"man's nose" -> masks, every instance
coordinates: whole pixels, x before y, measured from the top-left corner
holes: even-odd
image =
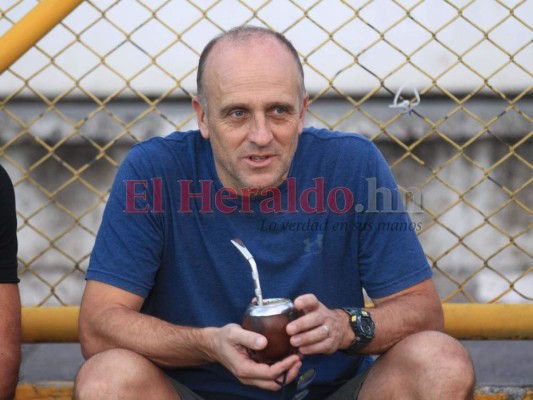
[[[252,125],[248,136],[249,140],[258,146],[265,146],[269,144],[273,139],[273,135],[271,130],[267,119],[262,115],[258,115],[254,117]]]

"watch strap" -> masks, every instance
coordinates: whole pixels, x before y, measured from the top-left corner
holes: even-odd
[[[375,326],[373,321],[369,312],[361,308],[349,307],[343,307],[342,310],[347,313],[350,319],[350,324],[355,336],[355,338],[349,347],[344,351],[350,355],[357,355],[361,349],[365,348],[371,342],[374,337]]]

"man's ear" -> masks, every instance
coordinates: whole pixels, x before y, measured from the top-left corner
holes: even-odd
[[[199,127],[201,134],[204,139],[208,139],[209,137],[208,124],[207,125],[206,112],[202,105],[198,100],[196,96],[192,98],[192,105],[197,116],[198,127]]]
[[[299,117],[299,127],[300,133],[303,131],[305,118],[306,113],[309,101],[309,95],[310,94],[306,93],[304,99],[303,99]]]

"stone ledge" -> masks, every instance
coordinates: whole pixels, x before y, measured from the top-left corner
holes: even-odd
[[[27,382],[19,383],[16,391],[15,400],[36,400],[53,399],[68,400],[72,399],[73,382],[63,381],[49,381],[47,382]]]
[[[36,400],[53,399],[68,400],[72,398],[73,382],[51,381],[49,382],[20,383],[17,389],[15,400]],[[533,386],[521,387],[497,386],[484,386],[476,388],[475,400],[533,400]]]
[[[523,387],[494,386],[493,386],[484,386],[476,388],[475,400],[533,400],[533,386]]]

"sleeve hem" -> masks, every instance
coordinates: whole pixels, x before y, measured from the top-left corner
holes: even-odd
[[[433,274],[430,268],[424,268],[423,270],[419,270],[414,273],[409,275],[399,282],[395,282],[394,284],[380,287],[376,289],[371,289],[365,288],[368,294],[372,298],[380,298],[388,296],[408,288],[421,282],[432,277]]]
[[[90,270],[87,274],[85,278],[87,280],[93,280],[108,284],[127,291],[142,297],[145,298],[149,295],[151,288],[139,286],[138,283],[117,276],[106,272],[101,272],[93,270]]]

